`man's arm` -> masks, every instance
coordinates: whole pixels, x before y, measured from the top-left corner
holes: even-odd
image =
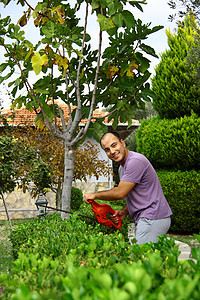
[[[93,193],[86,193],[84,196],[83,201],[87,203],[89,203],[88,200],[93,200],[97,199],[101,200],[110,201],[124,199],[133,188],[134,188],[135,184],[136,183],[130,182],[120,181],[119,185],[109,190]]]

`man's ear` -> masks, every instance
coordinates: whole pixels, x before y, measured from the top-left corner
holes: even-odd
[[[123,139],[121,139],[121,143],[125,148],[126,146],[126,145]]]

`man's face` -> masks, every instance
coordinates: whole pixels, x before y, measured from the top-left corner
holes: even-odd
[[[103,138],[101,142],[102,147],[106,153],[108,157],[112,160],[121,164],[123,164],[124,163],[128,153],[128,149],[127,149],[124,141],[123,140],[119,141],[117,137],[110,133],[107,133]]]

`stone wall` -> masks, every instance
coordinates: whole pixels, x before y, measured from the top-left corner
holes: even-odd
[[[22,189],[16,188],[14,192],[6,194],[5,192],[4,196],[5,200],[10,218],[13,219],[19,219],[36,217],[37,213],[37,209],[35,203],[37,199],[38,198],[33,198],[29,192],[23,193]],[[55,207],[55,195],[53,192],[49,192],[45,195],[49,203],[48,205],[51,206]],[[3,203],[3,201],[0,197],[0,220],[3,220],[8,219],[7,218],[5,210]]]
[[[29,192],[24,193],[21,189],[16,188],[14,192],[6,194],[4,194],[4,196],[6,203],[10,219],[17,219],[32,218],[36,217],[38,212],[35,203],[37,199],[38,198],[33,198]],[[91,182],[87,183],[83,182],[77,182],[79,183],[75,183],[72,185],[80,189],[83,193],[83,194],[87,192],[87,193],[104,190],[105,189],[109,189],[110,187],[108,182],[97,182],[95,183]],[[45,197],[48,201],[48,206],[55,207],[56,207],[56,200],[55,193],[51,192],[48,192]],[[0,220],[6,220],[7,218],[5,210],[3,203],[3,201],[0,196]],[[47,212],[52,212],[52,210],[47,210]]]

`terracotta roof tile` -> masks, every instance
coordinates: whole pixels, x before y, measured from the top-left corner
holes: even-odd
[[[2,110],[1,114],[6,115],[8,119],[14,112],[14,119],[7,122],[11,125],[27,124],[34,124],[34,120],[36,116],[36,114],[33,110],[33,112],[28,111],[25,107],[21,107],[23,108],[13,110],[7,109]],[[107,112],[102,111],[98,110],[94,110],[93,115],[94,118],[98,118],[102,118],[102,119],[103,123],[108,124],[108,118],[108,117],[103,118],[107,113]],[[64,113],[65,118],[68,119],[69,117],[69,110],[67,105],[63,103],[59,103],[59,105],[62,109]],[[85,118],[81,120],[81,123],[84,124],[87,122],[87,119]],[[71,106],[71,110],[73,111],[76,107],[77,106]],[[138,120],[133,120],[133,123],[138,123]],[[112,119],[109,123],[110,124],[112,124]],[[95,119],[91,120],[95,123]],[[0,124],[2,124],[1,121]]]

